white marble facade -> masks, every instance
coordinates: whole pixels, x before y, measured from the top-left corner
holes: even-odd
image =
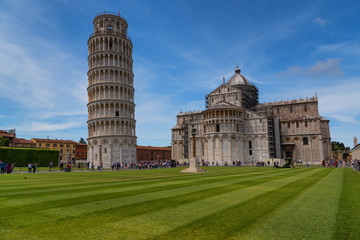
[[[269,159],[290,157],[299,162],[314,164],[319,164],[323,159],[328,160],[331,155],[331,143],[329,127],[329,121],[321,117],[318,112],[318,101],[317,97],[277,102],[258,104],[258,88],[239,73],[240,69],[236,68],[234,76],[226,83],[224,78],[223,84],[206,96],[206,111],[180,112],[177,116],[177,123],[172,129],[172,158],[179,161],[186,160],[192,155],[192,141],[191,128],[197,129],[196,140],[196,156],[200,162],[204,161],[216,165],[231,164],[235,161],[240,161],[244,164],[253,164],[259,161],[268,161]]]
[[[136,146],[134,90],[133,83],[134,73],[133,75],[132,43],[127,34],[127,23],[124,18],[116,14],[108,13],[98,15],[94,19],[94,32],[90,37],[88,41],[89,56],[88,59],[89,68],[88,75],[88,96],[89,100],[88,107],[88,160],[96,167],[101,164],[105,167],[110,167],[112,162],[118,162],[129,163],[136,162]]]

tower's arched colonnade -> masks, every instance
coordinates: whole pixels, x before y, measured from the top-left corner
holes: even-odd
[[[108,13],[98,15],[94,19],[94,32],[90,37],[88,41],[88,67],[89,65],[88,77],[88,161],[96,167],[102,165],[109,168],[113,162],[119,162],[128,163],[136,162],[136,130],[133,78],[134,77],[133,70],[132,49],[133,45],[130,39],[127,35],[127,30],[128,24],[124,18],[116,14]]]

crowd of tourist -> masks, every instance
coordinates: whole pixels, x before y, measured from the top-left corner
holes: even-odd
[[[356,170],[360,171],[360,159],[356,159],[354,160],[353,160],[351,164],[355,170]]]
[[[353,159],[352,165],[359,166],[360,166],[360,159],[355,159],[354,161]]]
[[[28,165],[28,172],[31,173],[31,172],[35,173],[38,165],[36,162],[32,163],[29,162]]]
[[[12,172],[15,164],[13,162],[12,164],[4,162],[0,160],[0,172],[1,174],[5,173],[9,173],[8,174]]]
[[[170,160],[148,161],[141,161],[137,163],[133,163],[113,162],[111,165],[111,170],[121,170],[144,169],[173,168],[174,167],[188,166],[187,162],[180,163],[177,161],[168,159]],[[81,162],[75,163],[75,161],[69,161],[67,162],[59,162],[59,167],[60,171],[70,172],[73,166],[79,169],[86,169],[91,171],[95,171],[94,164],[89,162]],[[348,166],[352,166],[357,169],[360,169],[360,159],[356,159],[349,162],[333,160],[327,161],[323,160],[321,164],[323,168],[335,168]],[[10,164],[0,160],[0,174],[13,172],[15,163]],[[27,166],[29,173],[34,173],[37,171],[38,165],[36,162],[29,162]],[[259,167],[272,166],[270,161],[258,161],[251,164],[254,166]],[[242,167],[242,161],[233,161],[229,163],[224,161],[224,166]],[[202,166],[219,166],[218,161],[212,162],[202,160],[201,163]],[[102,163],[96,168],[99,172],[105,170]],[[53,169],[53,164],[51,161],[49,164],[49,171],[51,172]],[[279,162],[274,161],[273,163],[274,167],[279,166]]]
[[[111,169],[114,170],[120,170],[139,169],[148,169],[167,168],[176,167],[180,165],[179,162],[174,161],[176,160],[160,160],[158,161],[141,161],[137,163],[130,163],[130,164],[119,162],[113,162],[111,166]]]
[[[346,166],[346,162],[344,161],[333,160],[327,161],[323,160],[322,163],[322,167],[325,168],[325,167],[328,168],[335,168],[342,167]],[[347,164],[350,165],[350,162]]]
[[[202,160],[201,163],[202,166],[220,166],[218,161],[214,161],[216,162],[212,161],[212,162]],[[240,167],[242,163],[240,162],[242,161],[233,161],[229,163],[230,162],[225,161],[224,164],[224,166],[238,166]]]

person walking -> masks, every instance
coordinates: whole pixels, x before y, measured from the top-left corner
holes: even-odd
[[[37,164],[35,163],[34,162],[32,166],[33,170],[33,174],[34,173],[36,172]]]
[[[7,167],[6,168],[7,174],[10,174],[12,171],[12,165],[9,163],[7,163]]]
[[[31,173],[32,165],[29,161],[28,166],[28,172]]]
[[[0,164],[1,174],[5,172],[5,162],[2,162],[0,159]]]

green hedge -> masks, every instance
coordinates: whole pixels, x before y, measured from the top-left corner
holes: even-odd
[[[29,162],[32,163],[36,162],[39,167],[41,166],[44,167],[48,166],[50,161],[52,160],[53,166],[57,166],[59,157],[59,151],[57,150],[42,149],[24,148],[16,148],[4,147],[0,147],[0,160],[4,162],[11,163],[16,163],[15,167],[16,166],[21,167],[26,167]]]

